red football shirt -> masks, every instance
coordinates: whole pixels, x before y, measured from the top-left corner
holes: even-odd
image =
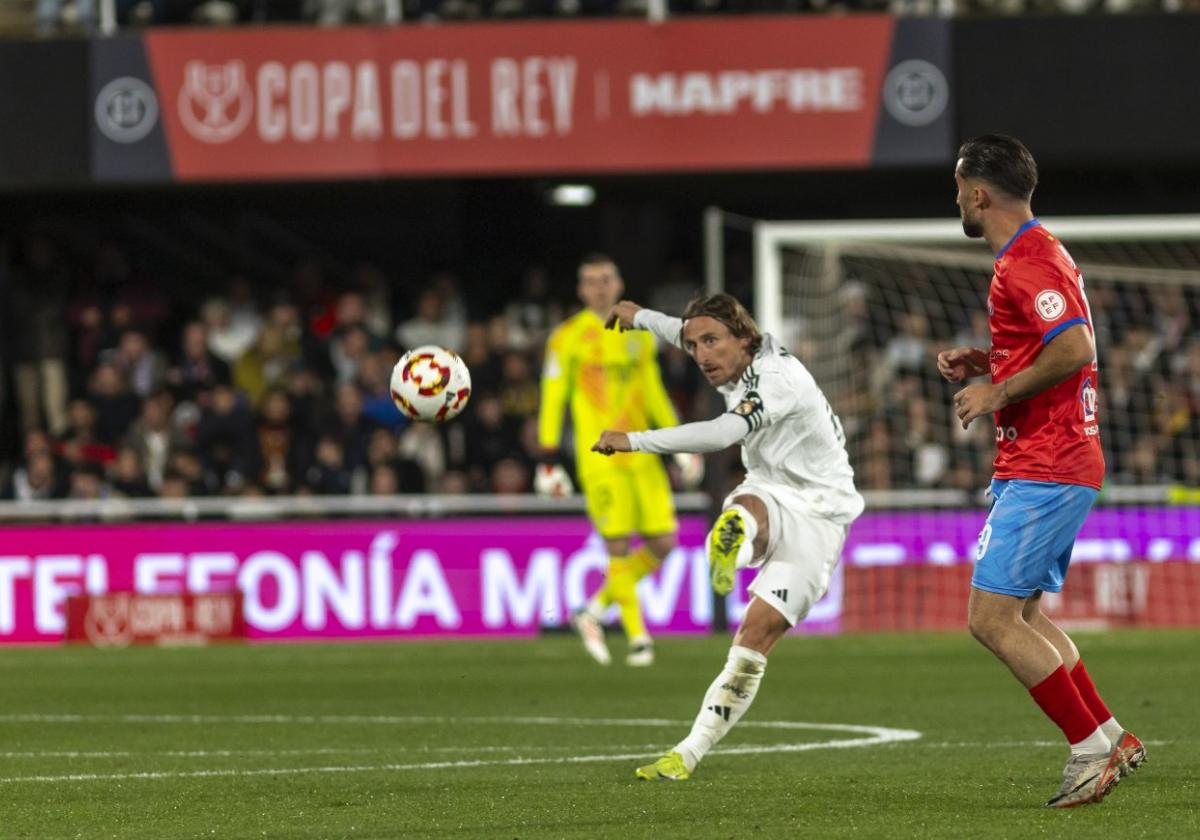
[[[1033,363],[1045,345],[1064,330],[1081,323],[1092,329],[1091,315],[1080,271],[1063,245],[1034,219],[1022,226],[997,256],[988,298],[989,325],[992,338],[990,365],[993,383],[999,383]],[[997,450],[993,473],[997,479],[1023,479],[1084,485],[1099,489],[1104,477],[1105,467],[1096,415],[1098,379],[1097,363],[1093,361],[1059,384],[1033,396],[1005,407],[995,414]]]

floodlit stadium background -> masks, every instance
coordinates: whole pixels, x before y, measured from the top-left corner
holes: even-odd
[[[802,710],[771,700],[762,718],[934,729],[985,701],[963,686],[926,698],[919,677],[884,664],[925,649],[944,652],[946,672],[1000,685],[1003,675],[965,640],[965,600],[991,454],[992,426],[956,431],[932,358],[952,342],[987,343],[978,305],[991,268],[982,244],[906,234],[911,219],[956,225],[952,173],[958,142],[994,130],[1022,137],[1042,167],[1034,210],[1080,232],[1064,238],[1084,269],[1097,328],[1108,483],[1080,539],[1068,589],[1047,608],[1153,687],[1200,626],[1200,230],[1200,117],[1181,92],[1200,74],[1195,3],[743,3],[402,0],[8,1],[0,8],[0,313],[0,644],[0,660],[23,685],[0,720],[29,751],[0,755],[0,784],[33,775],[51,780],[9,817],[28,836],[39,836],[38,796],[69,798],[55,831],[117,825],[116,809],[88,816],[96,793],[138,778],[190,778],[159,801],[200,802],[243,773],[308,775],[278,757],[319,743],[331,776],[357,766],[379,788],[449,753],[470,763],[507,748],[551,768],[571,754],[597,755],[569,771],[576,784],[618,773],[605,756],[639,753],[661,734],[622,735],[618,750],[563,733],[524,737],[522,714],[566,720],[686,718],[699,680],[745,608],[744,588],[714,603],[700,547],[713,504],[739,477],[736,451],[709,456],[703,485],[678,489],[682,546],[640,590],[649,629],[661,638],[658,675],[598,677],[560,629],[600,581],[606,558],[576,499],[547,501],[531,495],[542,346],[549,329],[573,310],[577,259],[597,249],[615,257],[633,300],[675,313],[700,289],[727,289],[747,303],[811,366],[842,417],[858,482],[870,500],[829,593],[801,630],[810,635],[771,678],[811,693],[805,674],[852,670]],[[389,641],[388,647],[221,646],[208,651],[62,649],[71,596],[131,593],[237,597],[205,608],[254,641]],[[471,406],[445,428],[405,423],[387,395],[387,375],[403,350],[427,342],[459,349],[475,378]],[[707,418],[721,408],[687,357],[666,347],[659,361],[681,418]],[[123,647],[132,635],[124,601],[104,601],[103,614],[77,607],[76,637],[101,647]],[[264,766],[210,766],[184,722],[205,714],[227,750],[274,751]],[[512,833],[587,834],[565,792],[561,811],[506,811]],[[234,834],[258,828],[300,837],[299,824],[241,801],[217,824]],[[357,756],[375,747],[355,716],[395,719],[400,746],[435,756]],[[429,805],[404,831],[476,835],[487,827]],[[324,811],[311,836],[351,834],[407,800],[393,789],[386,804],[348,821]],[[442,649],[462,680],[441,674],[422,697],[404,675],[440,665]],[[201,829],[164,811],[133,824],[145,835]],[[1163,754],[1193,740],[1158,706]],[[197,641],[159,613],[147,635]],[[591,836],[623,826],[621,791]],[[494,764],[473,778],[495,791],[514,765]],[[431,718],[474,717],[465,743]],[[986,739],[987,731],[939,731],[938,744]],[[796,759],[783,749],[762,765],[773,779]],[[864,221],[869,234],[831,233],[820,224]],[[654,819],[690,826],[688,815],[662,803]],[[919,698],[920,711],[892,714],[894,694]],[[94,754],[84,769],[55,764],[86,747]],[[255,730],[272,714],[288,738]],[[861,696],[839,708],[836,691],[856,686]],[[831,765],[823,783],[864,769]],[[519,698],[528,661],[534,700]],[[155,718],[162,735],[129,734]],[[170,676],[143,695],[129,685]],[[1171,684],[1196,688],[1194,668]]]

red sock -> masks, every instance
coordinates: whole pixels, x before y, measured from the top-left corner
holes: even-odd
[[[1099,695],[1095,686],[1081,659],[1080,659],[1070,673],[1071,678],[1079,693],[1095,719],[1099,722],[1107,721],[1113,716]]]
[[[1076,744],[1089,736],[1098,728],[1098,724],[1064,666],[1060,665],[1057,669],[1042,681],[1028,691],[1044,712],[1063,732],[1069,743]]]

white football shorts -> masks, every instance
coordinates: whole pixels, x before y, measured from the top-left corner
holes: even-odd
[[[805,618],[813,605],[823,596],[828,588],[833,570],[839,561],[849,526],[805,513],[806,505],[795,490],[785,485],[759,480],[742,482],[725,500],[724,507],[728,507],[738,495],[752,495],[762,500],[768,512],[768,545],[765,553],[748,564],[761,569],[748,588],[751,593],[774,607],[794,626]]]

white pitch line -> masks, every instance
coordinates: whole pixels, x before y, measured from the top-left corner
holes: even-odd
[[[656,727],[691,726],[691,720],[673,720],[665,718],[555,718],[543,715],[524,718],[506,715],[306,715],[215,715],[137,714],[104,715],[88,714],[0,714],[0,724],[7,722],[24,722],[30,724],[334,724],[420,726],[431,724],[495,724],[507,726],[617,726]],[[877,732],[886,727],[845,724],[813,724],[809,722],[786,720],[744,720],[737,723],[739,727],[767,730],[828,730],[865,733]],[[902,733],[909,730],[888,730]]]
[[[271,776],[469,768],[474,767],[589,763],[639,760],[647,757],[647,752],[633,752],[561,757],[530,756],[501,759],[476,759],[458,761],[342,766],[244,769],[220,769],[196,771],[156,771],[104,774],[99,773],[0,777],[0,784],[60,782],[151,780],[171,778],[197,778]],[[742,746],[713,750],[719,754],[734,755],[798,752],[820,749],[836,749],[872,746],[921,738],[921,733],[911,730],[848,724],[827,724],[781,721],[742,722],[748,728],[796,730],[809,729],[857,733],[868,736],[841,740]],[[490,718],[436,718],[443,721],[546,725],[618,725],[641,726],[683,725],[688,721],[599,719],[591,718]],[[145,716],[80,716],[71,716],[72,722],[136,718]],[[174,716],[150,716],[157,719]],[[190,721],[190,717],[182,716],[181,720]]]
[[[514,745],[462,745],[435,747],[426,746],[412,747],[394,745],[386,747],[366,748],[355,747],[282,750],[97,751],[42,751],[0,752],[0,759],[31,758],[128,758],[173,757],[198,758],[251,756],[354,755],[389,753],[456,753],[467,752],[492,753],[511,753],[528,748]],[[917,747],[923,749],[994,749],[1017,748],[1058,748],[1062,746],[1062,740],[934,742],[923,739]],[[609,749],[651,751],[662,748],[660,743],[606,745]],[[538,748],[547,751],[575,750],[582,748],[579,744],[565,745],[543,745]],[[1174,741],[1148,739],[1143,742],[1152,746],[1163,746],[1178,743]],[[734,748],[716,748],[713,753],[735,754]],[[884,745],[893,746],[901,742],[897,740]]]

